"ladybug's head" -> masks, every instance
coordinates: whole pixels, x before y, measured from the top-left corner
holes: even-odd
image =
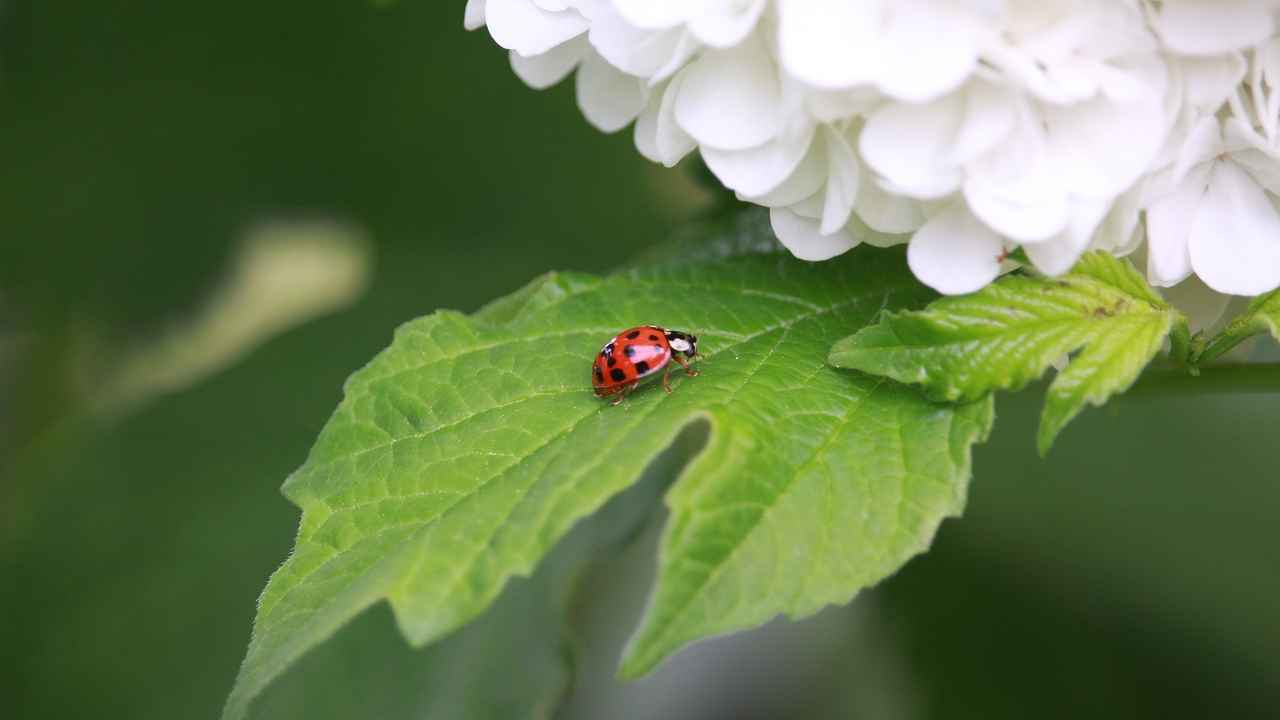
[[[690,358],[697,356],[697,337],[693,335],[679,331],[671,330],[666,330],[666,338],[673,351],[681,353]]]

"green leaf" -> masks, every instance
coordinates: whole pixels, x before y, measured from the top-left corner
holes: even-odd
[[[673,475],[704,443],[697,433],[686,433],[647,469],[643,478],[576,527],[544,558],[531,578],[513,581],[484,615],[425,650],[409,650],[393,626],[378,613],[358,618],[313,652],[263,694],[255,709],[261,717],[380,718],[427,718],[431,720],[501,720],[557,717],[574,683],[579,663],[578,593],[593,590],[583,586],[583,574],[604,556],[612,559],[628,549],[651,521],[652,508]]]
[[[1131,385],[1174,330],[1179,338],[1187,337],[1184,318],[1151,289],[1128,262],[1097,251],[1086,255],[1070,273],[1057,279],[1011,274],[975,294],[938,299],[922,312],[886,313],[881,322],[837,343],[829,356],[832,364],[921,385],[932,399],[970,402],[998,389],[1019,389],[1042,376],[1055,361],[1075,353],[1049,387],[1038,436],[1039,451],[1046,454],[1060,430],[1089,403],[1099,405]]]
[[[310,653],[255,701],[254,716],[266,718],[305,718],[309,720],[400,719],[421,718],[432,720],[508,720],[512,718],[552,718],[571,687],[570,637],[565,616],[566,589],[572,587],[561,563],[556,562],[558,551],[529,579],[514,581],[482,617],[427,649],[408,649],[386,613],[368,613],[353,620],[330,640]]]
[[[1207,363],[1221,356],[1249,338],[1259,334],[1270,333],[1274,339],[1280,340],[1280,289],[1255,298],[1244,312],[1207,343],[1203,351],[1194,359],[1196,363]]]
[[[970,471],[969,448],[987,433],[993,417],[989,401],[961,407],[931,403],[909,388],[825,365],[826,348],[872,321],[884,307],[919,307],[929,296],[907,273],[902,252],[867,249],[816,265],[724,241],[716,227],[739,234],[741,217],[703,231],[707,247],[727,247],[723,254],[684,256],[606,277],[554,272],[470,317],[446,310],[400,327],[391,346],[349,379],[341,402],[303,466],[288,479],[283,492],[304,510],[294,552],[271,579],[260,600],[252,641],[223,717],[244,717],[252,698],[296,659],[370,604],[387,599],[402,632],[415,646],[431,642],[465,624],[492,603],[510,577],[527,575],[565,531],[623,489],[691,422],[709,422],[708,445],[673,487],[657,590],[625,664],[627,674],[638,674],[691,640],[762,623],[779,612],[799,616],[851,597],[927,547],[942,518],[961,512]],[[591,395],[588,367],[601,345],[620,329],[643,322],[684,329],[699,335],[701,376],[674,374],[672,395],[653,384],[615,408]]]

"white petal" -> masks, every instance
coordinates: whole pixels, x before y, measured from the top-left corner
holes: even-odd
[[[859,139],[859,149],[867,164],[897,189],[914,197],[929,198],[944,196],[957,188],[961,180],[960,169],[951,162],[949,152],[960,124],[964,107],[960,94],[953,94],[924,105],[892,103],[879,109],[869,117]]]
[[[1023,243],[1037,242],[1047,240],[1065,228],[1069,217],[1067,192],[1063,186],[1059,168],[1050,161],[1043,138],[1033,126],[1024,121],[1008,141],[969,166],[969,175],[962,187],[965,199],[974,214],[998,233]]]
[[[1255,128],[1238,118],[1230,117],[1223,124],[1223,137],[1218,150],[1222,153],[1230,155],[1232,161],[1244,168],[1263,187],[1273,193],[1280,191],[1280,157],[1267,139],[1261,136]],[[1280,101],[1280,93],[1275,93],[1272,97]]]
[[[1166,289],[1162,294],[1168,302],[1186,315],[1192,332],[1196,332],[1209,329],[1219,322],[1228,306],[1232,296],[1212,290],[1194,275],[1177,285]]]
[[[842,133],[828,126],[823,128],[822,134],[825,139],[827,166],[827,177],[821,228],[822,233],[831,234],[846,225],[853,210],[860,183],[860,174],[857,158],[847,137]]]
[[[677,51],[677,46],[683,34],[680,29],[658,30],[644,30],[628,23],[606,3],[601,3],[591,14],[590,43],[603,58],[623,72],[642,77],[649,77],[668,64]]]
[[[1038,98],[1051,102],[1060,103],[1070,102],[1081,99],[1073,95],[1073,88],[1064,87],[1048,78],[1048,69],[1036,56],[1009,42],[996,42],[984,51],[984,60],[999,69],[998,77],[1010,80],[1015,87],[1025,88]]]
[[[692,138],[679,127],[674,118],[674,105],[683,77],[682,73],[676,75],[667,85],[653,88],[651,100],[646,104],[646,111],[638,118],[635,132],[637,147],[646,158],[671,168],[697,146]]]
[[[641,80],[623,73],[607,63],[594,52],[587,52],[581,63],[576,78],[576,97],[579,108],[590,123],[603,132],[610,133],[621,129],[635,119],[644,108],[647,97],[647,88]]]
[[[922,102],[934,99],[958,87],[973,71],[977,65],[979,36],[982,29],[967,12],[938,2],[905,2],[898,0],[890,5],[892,14],[885,33],[881,36],[882,61],[875,77],[877,86],[890,97],[912,102]]]
[[[1062,7],[1086,6],[1069,17],[1078,17],[1082,20],[1075,52],[1084,57],[1111,60],[1127,56],[1155,53],[1159,51],[1159,41],[1151,35],[1146,18],[1137,3],[1102,1],[1087,3],[1064,3]]]
[[[646,29],[663,29],[672,27],[686,21],[692,9],[690,0],[612,0],[613,6],[621,16],[634,26]]]
[[[834,257],[848,251],[858,244],[858,240],[845,231],[824,235],[819,231],[819,222],[802,216],[784,208],[775,208],[770,211],[771,224],[775,234],[785,247],[796,257],[802,260],[819,261]]]
[[[955,202],[946,210],[929,220],[912,238],[908,248],[908,263],[915,276],[927,285],[944,294],[952,295],[972,292],[982,288],[995,279],[999,272],[1003,244],[999,236],[973,217],[961,202]]]
[[[1231,160],[1242,168],[1246,169],[1257,183],[1273,194],[1280,194],[1280,159],[1273,155],[1252,149],[1231,153]]]
[[[1207,163],[1194,167],[1175,188],[1173,193],[1157,200],[1147,208],[1148,260],[1148,278],[1154,286],[1172,286],[1184,280],[1191,272],[1190,256],[1188,252],[1188,241],[1190,232],[1203,199],[1212,166]]]
[[[1176,52],[1189,55],[1216,55],[1246,48],[1257,44],[1271,35],[1275,27],[1271,10],[1263,3],[1252,0],[1177,0],[1165,2],[1155,22],[1156,28],[1168,48]]]
[[[1260,134],[1256,128],[1249,124],[1248,120],[1243,120],[1233,115],[1222,121],[1222,142],[1219,152],[1224,154],[1237,152],[1244,149],[1253,148],[1269,153],[1274,152],[1267,139]]]
[[[908,245],[912,236],[908,233],[888,233],[876,230],[865,223],[855,214],[845,228],[848,232],[859,239],[861,244],[865,244],[869,246],[883,248],[895,247],[901,245]]]
[[[689,153],[696,148],[696,141],[679,126],[675,118],[675,106],[677,97],[684,80],[684,73],[678,73],[671,81],[668,92],[664,95],[658,118],[657,137],[658,152],[664,165],[673,166]]]
[[[577,11],[549,12],[540,8],[529,0],[487,0],[485,12],[487,26],[491,35],[499,46],[526,56],[542,54],[587,30],[587,21]]]
[[[922,226],[926,219],[921,203],[913,199],[889,193],[884,190],[875,182],[865,181],[860,184],[855,206],[855,211],[858,218],[871,229],[879,233],[900,234],[913,232]]]
[[[1273,37],[1261,46],[1255,49],[1254,54],[1260,77],[1253,80],[1255,86],[1264,86],[1270,90],[1266,98],[1265,107],[1261,110],[1265,117],[1266,131],[1269,137],[1274,137],[1277,132],[1277,122],[1280,118],[1280,92],[1276,92],[1280,84],[1280,38]]]
[[[1262,68],[1264,78],[1268,80],[1268,84],[1275,87],[1271,80],[1280,80],[1280,38],[1272,37],[1255,50],[1255,56]]]
[[[1270,291],[1280,285],[1280,215],[1261,189],[1244,170],[1231,162],[1217,162],[1214,166],[1205,195],[1192,227],[1188,245],[1193,268],[1198,276],[1213,289],[1226,293],[1251,296]]]
[[[660,82],[672,76],[685,67],[689,61],[703,46],[688,32],[680,31],[676,44],[665,64],[655,70],[650,79],[651,84]]]
[[[841,90],[832,90],[808,89],[805,98],[805,105],[811,115],[819,122],[835,123],[857,115],[867,115],[886,101],[877,90],[868,86],[861,87]]]
[[[1119,257],[1133,253],[1144,237],[1139,224],[1141,209],[1140,202],[1143,196],[1143,187],[1136,187],[1117,198],[1098,228],[1091,247],[1109,252]]]
[[[1202,58],[1192,57],[1179,58],[1178,64],[1183,80],[1186,94],[1185,101],[1190,105],[1210,114],[1218,109],[1244,78],[1247,69],[1247,65],[1243,56],[1237,52],[1226,55]]]
[[[464,13],[464,28],[469,31],[477,29],[485,25],[485,16],[486,0],[468,0]]]
[[[779,27],[778,32],[779,54],[782,64],[793,76],[820,88],[844,88],[866,82],[874,76],[880,65],[877,33],[882,0],[778,0]]]
[[[787,208],[794,213],[802,217],[818,222],[821,218],[823,206],[823,201],[820,195],[815,193],[815,194]]]
[[[687,76],[676,102],[676,117],[682,128],[704,146],[724,150],[741,150],[762,145],[778,133],[782,124],[779,80],[771,59],[760,43],[752,42],[728,50],[709,51],[689,66]]]
[[[1045,242],[1026,245],[1022,247],[1038,270],[1050,276],[1062,275],[1073,267],[1090,244],[1099,225],[1110,206],[1110,202],[1100,199],[1082,199],[1073,203],[1071,218],[1066,228],[1056,236]]]
[[[1128,189],[1151,164],[1164,141],[1167,124],[1162,103],[1162,92],[1166,78],[1164,68],[1153,65],[1149,79],[1151,87],[1162,91],[1148,94],[1132,102],[1119,103],[1102,96],[1069,106],[1045,108],[1044,120],[1048,127],[1048,150],[1060,183],[1071,192],[1096,197],[1112,197]]]
[[[755,196],[740,195],[742,199],[770,208],[793,206],[809,199],[823,189],[828,180],[828,162],[827,139],[820,133],[815,136],[801,162],[782,183],[763,195]]]
[[[578,36],[540,55],[523,56],[513,50],[509,52],[510,62],[515,74],[528,85],[535,89],[546,89],[558,83],[570,73],[578,64],[587,51],[587,44],[584,36]]]
[[[767,4],[767,0],[749,0],[745,3],[741,0],[711,0],[705,10],[690,19],[689,28],[700,41],[714,47],[725,48],[738,44],[755,28],[763,10]]]
[[[1001,88],[986,82],[974,82],[969,85],[963,94],[963,116],[949,152],[951,163],[962,164],[974,159],[994,147],[1010,134],[1016,121],[1017,100],[1008,88]]]
[[[1038,97],[1054,104],[1069,104],[1094,97],[1100,92],[1114,99],[1126,98],[1141,90],[1141,80],[1131,76],[1116,60],[1123,57],[1153,55],[1156,48],[1136,3],[1100,2],[1021,3],[1018,8],[1025,14],[1039,15],[1020,31],[1012,33],[1017,45],[1009,54],[1015,57],[1015,64],[1006,64],[1002,58],[995,60],[997,64],[1007,68]]]
[[[1187,133],[1182,145],[1179,149],[1170,180],[1174,184],[1180,184],[1191,168],[1209,161],[1222,151],[1221,127],[1216,117],[1208,115],[1196,122]]]
[[[635,146],[642,156],[655,163],[661,163],[662,161],[657,142],[657,133],[658,119],[665,94],[666,86],[659,86],[652,89],[645,107],[635,121],[633,136]]]
[[[728,188],[747,196],[761,196],[778,187],[792,174],[806,155],[814,135],[814,129],[811,125],[806,131],[777,138],[758,147],[737,151],[725,151],[705,146],[701,148],[702,156],[708,167]]]

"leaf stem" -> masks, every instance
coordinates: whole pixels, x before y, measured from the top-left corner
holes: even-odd
[[[1173,323],[1169,337],[1171,345],[1170,358],[1180,365],[1186,366],[1191,364],[1196,338],[1191,335],[1187,319],[1180,312]]]
[[[1199,368],[1199,376],[1193,375],[1187,368],[1175,367],[1160,367],[1148,369],[1125,395],[1130,396],[1169,395],[1198,396],[1254,394],[1280,394],[1280,363],[1240,363],[1235,364],[1212,365]]]

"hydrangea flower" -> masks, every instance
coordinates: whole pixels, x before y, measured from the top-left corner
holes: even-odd
[[[997,277],[1009,252],[1020,247],[1039,271],[1063,274],[1089,248],[1125,254],[1144,246],[1150,281],[1171,287],[1194,276],[1220,294],[1255,295],[1280,286],[1280,41],[1277,37],[1278,0],[468,0],[465,24],[470,30],[486,26],[524,82],[538,89],[551,86],[576,71],[577,101],[588,122],[609,133],[633,123],[636,147],[645,157],[671,167],[696,149],[710,170],[738,197],[769,208],[775,235],[795,256],[816,262],[843,253],[862,241],[908,243],[909,266],[920,280],[946,294],[975,291]]]

